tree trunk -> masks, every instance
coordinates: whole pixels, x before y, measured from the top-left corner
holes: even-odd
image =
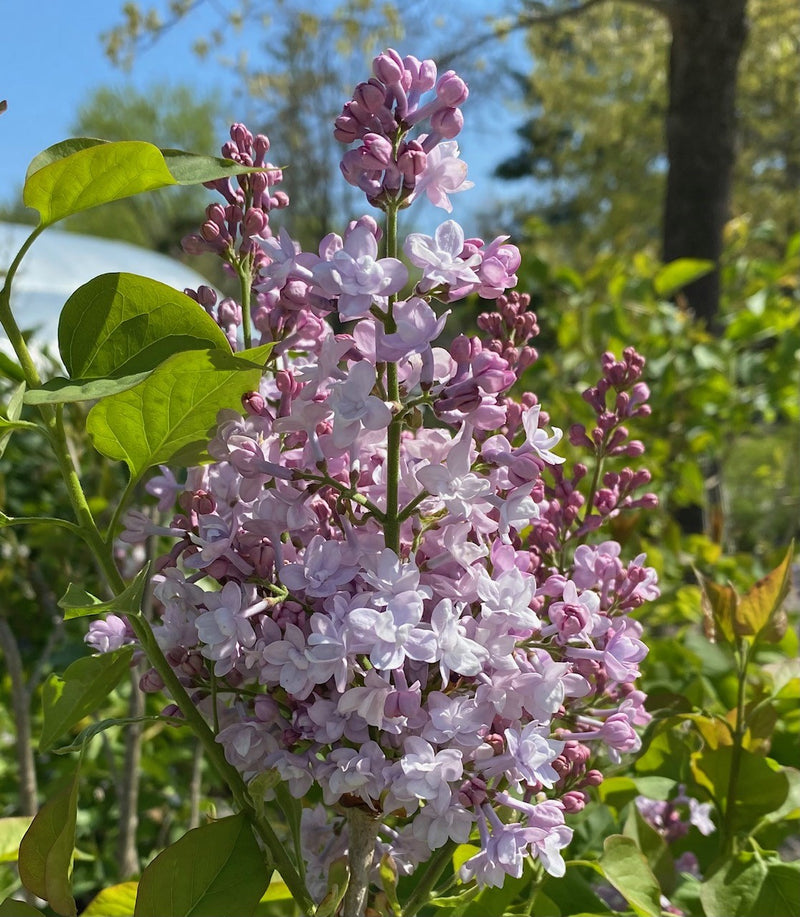
[[[684,257],[713,260],[718,265],[722,249],[724,227],[729,215],[729,202],[736,149],[736,92],[738,64],[747,34],[746,0],[672,0],[668,7],[672,33],[669,69],[669,107],[666,125],[667,150],[669,165],[663,226],[663,256],[665,262]],[[712,330],[716,329],[719,306],[720,280],[718,267],[715,271],[686,287],[684,293],[692,312]]]

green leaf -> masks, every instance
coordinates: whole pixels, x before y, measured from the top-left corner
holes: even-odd
[[[162,149],[161,153],[170,172],[176,182],[181,185],[194,185],[247,173],[262,171],[260,168],[244,166],[232,160],[204,155],[173,149]]]
[[[760,580],[743,595],[739,599],[735,620],[736,631],[740,635],[753,635],[757,638],[762,637],[770,642],[778,642],[786,631],[787,621],[785,614],[781,615],[781,607],[789,591],[790,585],[791,564],[794,552],[793,542],[789,547],[781,564]]]
[[[23,901],[8,897],[0,905],[0,917],[44,917],[41,911]]]
[[[138,884],[134,880],[106,888],[99,892],[82,912],[80,917],[133,917]]]
[[[64,755],[82,751],[87,743],[93,738],[110,728],[141,723],[168,723],[173,726],[186,726],[186,720],[159,715],[150,715],[146,716],[108,718],[91,723],[82,730],[69,745],[52,748],[54,754]]]
[[[19,365],[6,354],[0,351],[0,374],[8,378],[12,381],[19,383],[25,382],[25,376],[23,371]]]
[[[71,876],[76,827],[79,767],[69,782],[46,802],[34,818],[30,827],[21,841],[18,866],[20,877],[26,889],[46,901],[55,912],[66,917],[75,917],[77,910],[71,891]]]
[[[708,260],[681,258],[664,265],[656,274],[653,279],[654,290],[658,296],[668,298],[685,286],[705,276],[714,270],[714,262]]]
[[[667,894],[671,893],[675,878],[674,864],[672,855],[662,835],[648,823],[644,819],[634,804],[630,809],[623,830],[624,835],[633,839],[638,848],[646,858],[649,866],[658,881],[660,888]]]
[[[156,857],[145,869],[140,879],[134,914],[138,917],[217,917],[221,914],[231,917],[249,917],[256,908],[270,881],[270,874],[246,817],[240,813],[192,830]]]
[[[55,159],[28,174],[23,191],[24,204],[40,213],[40,225],[47,226],[75,213],[143,192],[176,184],[159,149],[151,144],[140,141],[92,142],[76,148],[73,152]]]
[[[758,897],[755,902],[752,913],[759,915],[770,915],[770,917],[800,917],[800,862],[784,862],[770,861],[768,865],[767,874],[762,883]]]
[[[706,917],[745,917],[754,913],[753,906],[767,872],[766,865],[760,857],[752,853],[743,853],[726,861],[709,875],[700,887],[700,898]]]
[[[734,622],[736,615],[739,596],[735,589],[729,585],[724,586],[706,578],[698,573],[697,577],[702,591],[701,603],[704,619],[704,628],[707,639],[715,642],[719,634],[726,642],[731,643],[735,640]]]
[[[36,155],[30,163],[26,173],[26,180],[42,168],[81,151],[107,142],[96,138],[70,138],[55,144]]]
[[[143,192],[175,185],[191,185],[260,170],[228,160],[173,150],[160,150],[151,144],[139,141],[107,141],[90,138],[72,138],[49,147],[34,158],[28,168],[23,194],[24,204],[40,212],[41,225],[47,226],[75,213]]]
[[[6,418],[0,434],[0,458],[4,453],[11,436],[15,429],[24,428],[21,424],[20,420],[26,389],[26,384],[23,380],[15,389],[10,397],[6,411]]]
[[[32,823],[32,816],[13,816],[0,819],[0,863],[16,862],[18,856],[20,841]]]
[[[728,798],[728,788],[734,747],[725,745],[715,749],[707,748],[692,754],[690,758],[690,768],[697,783],[709,792],[710,796],[720,804],[735,806],[733,824],[733,830],[751,832],[760,818],[778,808],[785,802],[789,792],[789,781],[787,775],[777,762],[741,749],[738,777],[736,785],[735,799]],[[758,792],[753,791],[754,786],[758,788]]]
[[[96,400],[128,390],[146,379],[151,374],[149,370],[144,372],[113,379],[72,379],[56,378],[49,380],[41,388],[28,390],[25,395],[25,403],[34,405],[71,403]]]
[[[221,349],[230,353],[230,347],[223,331],[198,303],[185,294],[157,281],[129,273],[108,273],[94,278],[82,286],[69,297],[61,313],[58,333],[59,351],[70,376],[90,379],[129,376],[153,370],[171,355],[189,350]]]
[[[96,449],[109,458],[123,461],[128,465],[133,479],[137,479],[149,468],[162,463],[193,465],[208,459],[206,448],[217,419],[218,410],[225,408],[241,410],[241,396],[247,391],[257,389],[262,370],[229,354],[217,351],[195,352],[174,355],[158,367],[148,379],[128,391],[106,398],[93,407],[87,419],[87,429]]]
[[[133,647],[125,646],[113,652],[79,659],[66,669],[63,678],[54,674],[49,677],[43,688],[43,703],[44,721],[38,749],[43,752],[52,748],[56,740],[84,717],[98,708],[107,698],[129,669]]]
[[[606,878],[626,899],[636,914],[642,917],[660,917],[660,887],[644,856],[631,838],[620,835],[614,835],[605,839],[603,854],[598,862]]]
[[[111,612],[128,615],[137,615],[141,613],[141,605],[143,597],[149,578],[149,564],[139,572],[131,583],[117,596],[112,600],[104,601],[70,583],[65,594],[57,603],[64,611],[64,620],[90,615],[107,613]]]

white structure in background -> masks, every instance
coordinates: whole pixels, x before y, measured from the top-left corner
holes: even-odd
[[[57,353],[58,317],[65,302],[76,289],[96,276],[111,272],[128,272],[152,278],[182,291],[209,283],[204,277],[176,260],[130,244],[51,229],[48,229],[35,241],[23,260],[14,280],[11,305],[21,331],[34,330],[33,343],[41,348],[49,344],[53,354]],[[0,223],[0,276],[4,276],[11,262],[32,230],[31,226]],[[10,346],[0,326],[0,349],[7,350]]]

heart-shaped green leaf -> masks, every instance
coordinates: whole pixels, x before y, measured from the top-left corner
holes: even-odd
[[[106,141],[93,138],[72,138],[55,144],[34,157],[28,168],[23,193],[24,204],[40,212],[42,226],[50,225],[72,214],[136,194],[177,184],[192,185],[259,170],[229,160],[174,150],[160,150],[151,144],[140,141]]]
[[[74,292],[66,302],[59,320],[58,341],[62,359],[71,376],[89,379],[128,376],[152,370],[171,355],[189,350],[221,349],[230,353],[230,347],[223,331],[198,303],[185,294],[155,280],[128,273],[109,273],[94,278]]]
[[[140,879],[134,913],[136,917],[189,917],[217,917],[221,914],[231,917],[250,917],[268,886],[271,876],[245,815],[238,814],[194,829],[157,856],[145,869]]]
[[[136,480],[149,468],[162,463],[192,465],[208,459],[206,448],[216,422],[218,411],[224,408],[241,410],[241,396],[246,392],[257,388],[262,371],[249,362],[219,351],[194,352],[175,354],[163,363],[142,383],[127,391],[105,399],[94,406],[87,419],[87,428],[96,449],[107,457],[125,462]]]
[[[23,191],[24,204],[40,212],[40,225],[50,225],[72,214],[143,192],[176,184],[159,149],[151,144],[140,141],[119,141],[85,146],[61,158],[57,158],[27,176]]]

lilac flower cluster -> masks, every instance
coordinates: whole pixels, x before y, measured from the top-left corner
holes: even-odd
[[[154,592],[162,614],[155,634],[166,657],[201,705],[216,699],[219,743],[247,781],[271,771],[300,799],[318,787],[325,807],[303,809],[308,881],[321,898],[329,865],[346,850],[348,811],[369,815],[376,829],[375,863],[387,854],[406,873],[447,843],[476,842],[479,851],[462,865],[462,878],[493,886],[521,873],[526,856],[537,857],[552,876],[565,873],[562,851],[572,838],[564,816],[585,806],[588,789],[601,783],[603,762],[639,748],[636,728],[650,719],[634,684],[647,649],[632,611],[659,594],[643,555],[627,563],[616,541],[588,540],[604,521],[631,507],[652,505],[654,497],[634,495],[650,478],[640,469],[599,470],[604,462],[642,455],[623,424],[647,411],[642,359],[629,349],[620,362],[605,354],[601,380],[586,394],[596,425],[570,431],[571,443],[588,449],[596,474],[588,491],[586,465],[568,466],[559,452],[562,436],[529,392],[516,399],[510,390],[537,356],[530,339],[539,331],[527,297],[513,291],[520,252],[502,236],[487,245],[449,219],[430,236],[412,232],[402,246],[416,279],[393,247],[397,212],[425,188],[432,201],[450,210],[446,194],[462,187],[443,166],[444,147],[459,130],[466,85],[452,72],[436,80],[435,64],[387,51],[375,59],[374,78],[360,85],[335,125],[338,139],[363,145],[345,156],[342,171],[388,214],[385,234],[368,215],[323,240],[316,253],[304,253],[283,229],[277,238],[263,225],[253,278],[255,327],[274,348],[272,370],[243,400],[245,415],[223,411],[209,450],[215,463],[190,470],[184,485],[166,469],[148,485],[162,508],[181,507],[169,526],[155,526],[143,514],[129,513],[124,539],[135,544],[153,534],[173,538],[173,548],[161,558]],[[497,310],[478,319],[484,337],[458,335],[447,348],[434,345],[449,313],[435,309],[475,293],[496,301]],[[104,651],[130,638],[121,620],[113,618],[92,628],[91,643]],[[267,145],[237,125],[238,149]],[[249,247],[245,218],[225,223]],[[431,132],[415,142],[406,133],[427,118]],[[349,327],[336,334],[324,319],[330,312]],[[162,687],[153,671],[143,680],[150,691]],[[422,94],[435,88],[435,99],[420,105]]]
[[[373,63],[373,75],[368,81],[359,83],[335,124],[334,137],[347,145],[358,141],[361,145],[346,153],[341,162],[341,170],[347,181],[364,191],[371,204],[384,209],[388,203],[407,206],[424,191],[432,202],[448,211],[453,210],[447,195],[473,186],[466,179],[467,166],[459,160],[458,146],[453,140],[461,131],[464,121],[460,107],[468,98],[468,86],[454,71],[448,71],[437,79],[437,67],[433,60],[421,61],[411,55],[401,59],[396,51],[389,49],[378,56]],[[411,139],[410,131],[424,124],[427,131]],[[422,100],[431,93],[435,96],[422,104]]]

